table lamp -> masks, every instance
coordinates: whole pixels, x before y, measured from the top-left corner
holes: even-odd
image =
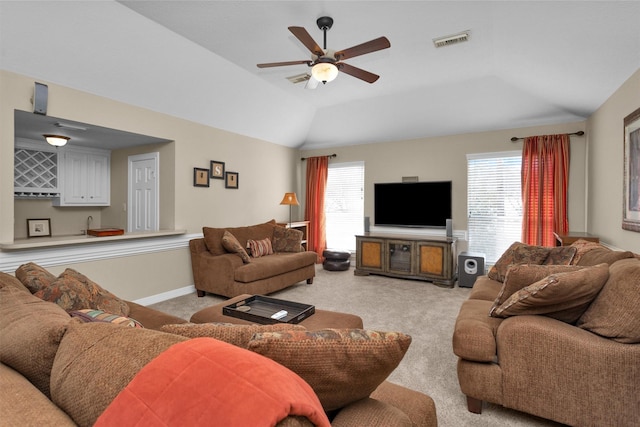
[[[286,192],[280,204],[283,205],[289,205],[290,216],[289,227],[291,227],[291,206],[294,205],[298,206],[299,204],[297,197],[295,192]]]

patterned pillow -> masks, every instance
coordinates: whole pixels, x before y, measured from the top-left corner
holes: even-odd
[[[256,333],[249,342],[247,349],[265,356],[285,366],[299,375],[311,386],[318,396],[325,411],[341,408],[350,403],[367,397],[379,386],[398,365],[404,356],[411,342],[411,336],[397,332],[382,332],[358,329],[325,329],[316,331],[304,331],[268,332]]]
[[[248,246],[250,249],[251,256],[255,258],[261,257],[261,256],[273,254],[273,250],[271,242],[272,241],[268,238],[261,240],[248,240]]]
[[[54,302],[63,308],[66,312],[89,308],[102,310],[106,312],[126,317],[129,313],[129,307],[126,302],[120,299],[91,280],[82,274],[68,267],[51,285],[35,293],[35,296],[49,302]]]
[[[14,275],[28,288],[31,293],[35,293],[52,284],[57,278],[57,277],[42,267],[34,263],[30,262],[19,266]]]
[[[206,323],[200,324],[187,323],[183,324],[171,324],[162,326],[160,331],[176,334],[184,337],[191,338],[208,337],[217,339],[246,349],[249,342],[255,333],[262,332],[270,332],[294,330],[307,330],[303,325],[283,324],[284,323],[265,325],[243,325],[224,323]]]
[[[557,247],[550,248],[549,253],[545,261],[544,260],[544,265],[568,265],[572,264],[572,262],[577,252],[577,248],[570,246],[561,246]]]
[[[302,239],[303,235],[302,231],[294,229],[278,226],[276,226],[273,231],[273,252],[302,252]]]
[[[136,328],[143,328],[143,325],[134,319],[128,317],[120,316],[105,312],[101,310],[87,309],[83,309],[81,310],[73,311],[69,312],[70,316],[78,318],[85,323],[94,322],[100,322],[111,323],[124,326]]]
[[[496,263],[491,268],[488,273],[488,277],[499,282],[504,282],[507,271],[510,266],[514,264],[528,264],[541,265],[546,259],[549,253],[550,249],[545,247],[529,245],[519,242],[514,242],[502,255]]]
[[[583,315],[606,282],[609,276],[609,266],[603,263],[596,266],[583,268],[577,271],[553,274],[516,292],[491,314],[494,317],[508,317],[516,315],[538,315],[543,314],[561,321],[569,323],[574,323]]]
[[[525,287],[541,280],[552,274],[579,270],[586,267],[567,265],[528,265],[513,265],[508,270],[501,289],[494,302],[489,312],[490,315],[508,299],[512,295]]]
[[[240,256],[244,263],[250,263],[251,261],[249,256],[246,251],[235,237],[234,235],[227,231],[225,231],[222,238],[222,245],[227,251],[231,253],[235,253]]]

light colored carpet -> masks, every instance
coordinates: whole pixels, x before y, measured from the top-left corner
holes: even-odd
[[[433,398],[436,404],[439,427],[481,426],[561,426],[555,423],[496,405],[485,403],[482,415],[474,414],[467,411],[465,398],[458,386],[456,370],[457,357],[453,354],[451,341],[455,320],[461,304],[468,296],[470,288],[442,288],[427,282],[397,279],[380,276],[354,276],[353,268],[342,272],[328,272],[318,265],[316,278],[311,286],[303,282],[290,288],[271,294],[271,297],[312,304],[317,308],[356,314],[363,319],[365,328],[386,331],[400,331],[411,335],[413,339],[410,348],[401,363],[388,379],[393,382],[427,394]],[[198,299],[195,293],[156,304],[152,307],[188,320],[195,311],[226,300],[222,297],[210,295]]]

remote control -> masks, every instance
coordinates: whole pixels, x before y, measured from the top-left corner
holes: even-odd
[[[282,310],[276,313],[271,316],[272,319],[281,319],[287,316],[288,312],[286,310]]]

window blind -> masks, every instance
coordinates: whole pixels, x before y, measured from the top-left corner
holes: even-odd
[[[515,241],[521,241],[522,211],[521,182],[521,152],[517,151],[499,152],[467,155],[467,192],[469,251],[485,254],[485,260],[487,264],[493,265],[509,246]]]
[[[363,220],[364,216],[364,162],[350,162],[346,163],[337,163],[329,165],[326,191],[325,196],[326,236],[328,248],[355,251],[355,234],[363,234],[364,228]]]

